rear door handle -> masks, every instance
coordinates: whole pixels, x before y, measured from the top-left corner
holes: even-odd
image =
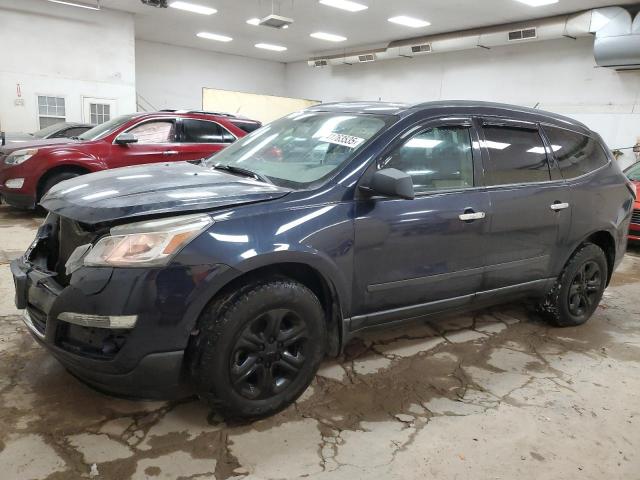
[[[163,151],[163,155],[175,155],[179,154],[179,152],[174,150]]]
[[[550,206],[551,210],[555,211],[559,211],[564,210],[570,207],[570,204],[565,202],[555,202]]]
[[[475,212],[471,209],[467,209],[466,208],[465,213],[459,215],[459,219],[462,221],[467,222],[472,222],[476,220],[480,220],[485,218],[487,213],[483,212]]]

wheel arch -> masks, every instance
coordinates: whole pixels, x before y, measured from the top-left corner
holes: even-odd
[[[572,249],[570,253],[563,263],[562,268],[566,265],[579,249],[584,245],[588,243],[594,244],[601,248],[605,254],[607,262],[607,286],[608,286],[612,276],[615,265],[616,253],[616,243],[614,235],[608,230],[603,229],[592,232],[588,235]]]
[[[91,173],[91,170],[85,167],[79,165],[73,164],[65,164],[61,165],[58,165],[46,171],[38,180],[36,191],[36,197],[38,202],[42,195],[42,190],[45,184],[49,179],[58,174],[63,173],[69,172],[73,173],[77,173],[81,175]]]
[[[269,278],[280,278],[285,277],[296,281],[308,288],[317,296],[324,310],[328,333],[327,340],[327,355],[338,356],[342,348],[343,324],[344,313],[342,308],[344,300],[334,282],[323,272],[308,263],[293,261],[283,261],[259,266],[246,270],[232,269],[234,275],[208,295],[208,299],[198,313],[198,319],[208,304],[215,299],[230,294],[235,291],[242,285]]]

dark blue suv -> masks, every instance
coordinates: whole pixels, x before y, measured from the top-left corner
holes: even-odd
[[[369,329],[453,310],[476,308],[520,298],[537,300],[543,313],[557,326],[581,325],[593,314],[614,270],[624,255],[635,190],[616,164],[600,137],[582,124],[560,116],[513,106],[467,102],[437,102],[413,106],[375,103],[346,103],[317,106],[288,116],[259,129],[217,155],[195,163],[166,163],[115,169],[80,177],[55,185],[41,203],[50,213],[24,257],[12,263],[17,303],[32,334],[75,375],[98,389],[153,398],[190,387],[226,416],[253,418],[275,413],[293,402],[308,386],[325,354],[336,355],[353,334]]]

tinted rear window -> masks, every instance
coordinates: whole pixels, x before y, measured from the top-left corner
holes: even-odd
[[[244,122],[236,121],[231,121],[232,124],[247,133],[251,133],[261,127],[261,124],[256,122],[248,122],[242,121]]]
[[[542,138],[537,130],[512,127],[494,126],[484,126],[485,141],[483,146],[487,148],[490,156],[489,168],[491,184],[496,185],[514,184],[550,181],[550,174],[548,162]]]
[[[600,143],[595,140],[584,135],[563,129],[545,126],[544,130],[551,144],[558,162],[561,171],[564,178],[575,178],[584,175],[597,169],[607,164],[609,160],[605,152]]]

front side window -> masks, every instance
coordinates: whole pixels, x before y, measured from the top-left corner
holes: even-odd
[[[384,168],[395,168],[411,175],[416,193],[441,190],[467,188],[474,185],[472,145],[470,130],[468,127],[452,126],[444,126],[425,131],[412,137],[392,153],[379,167]]]
[[[587,136],[571,131],[553,127],[543,126],[544,130],[550,142],[562,174],[565,179],[575,178],[591,172],[607,164],[609,160],[599,142]]]
[[[175,122],[171,120],[163,120],[159,121],[151,121],[143,123],[130,129],[129,133],[133,134],[138,141],[137,144],[151,144],[170,143],[174,142],[175,134]]]
[[[66,117],[65,101],[65,97],[45,96],[38,96],[38,103],[39,123],[40,129],[43,129],[65,121]]]
[[[88,130],[79,136],[79,139],[85,141],[96,140],[104,137],[112,133],[123,126],[134,118],[140,114],[129,114],[127,115],[123,115],[110,120],[100,125],[94,127]]]
[[[395,121],[396,117],[326,112],[307,112],[303,111],[285,117],[255,131],[204,162],[205,168],[223,165],[241,168],[251,171],[266,177],[276,185],[297,189],[307,188],[326,179],[343,166],[371,139],[387,125]]]
[[[188,143],[231,143],[236,140],[233,135],[215,122],[193,119],[183,119],[183,142]]]
[[[503,185],[542,182],[550,180],[550,170],[545,148],[542,138],[537,130],[516,127],[494,126],[484,126],[484,132],[485,140],[481,143],[489,152],[489,176],[491,185]]]

